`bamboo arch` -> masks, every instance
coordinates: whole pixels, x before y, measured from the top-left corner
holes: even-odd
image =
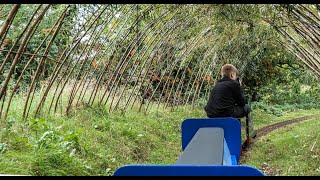
[[[216,56],[215,49],[215,44],[219,39],[212,31],[213,27],[207,26],[211,20],[209,15],[194,13],[200,8],[209,9],[209,5],[137,5],[133,4],[115,5],[59,5],[26,5],[14,4],[1,25],[0,30],[0,76],[4,77],[0,81],[0,117],[7,118],[13,106],[20,110],[23,118],[44,113],[69,113],[74,108],[82,105],[107,107],[109,111],[120,110],[124,112],[129,108],[147,112],[153,106],[162,104],[164,108],[170,107],[172,111],[179,106],[192,106],[208,96],[208,90],[213,84],[212,72],[217,71],[223,61]],[[315,4],[313,10],[307,5],[294,5],[289,7],[281,6],[288,13],[283,17],[287,22],[288,27],[282,27],[276,24],[271,20],[266,18],[262,19],[275,28],[283,38],[278,42],[301,59],[313,72],[320,77],[320,55],[319,51],[320,27],[319,6]],[[27,22],[16,25],[22,15],[25,5],[34,11],[24,17]],[[18,106],[11,103],[14,98],[20,98]],[[194,53],[202,53],[196,60],[191,58]],[[194,9],[189,13],[183,14],[182,9]],[[192,34],[176,32],[186,32],[186,30],[197,33]],[[306,42],[305,46],[300,45],[301,40]],[[49,21],[49,16],[56,18]],[[81,12],[78,16],[74,12]]]

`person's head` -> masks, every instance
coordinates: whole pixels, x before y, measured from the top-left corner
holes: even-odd
[[[237,73],[238,71],[236,67],[231,64],[226,64],[224,65],[223,65],[221,69],[221,73],[222,77],[229,77],[233,80],[236,80],[237,78]]]

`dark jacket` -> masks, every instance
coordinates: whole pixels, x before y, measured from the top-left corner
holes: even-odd
[[[208,116],[221,117],[227,117],[231,116],[232,113],[235,106],[245,106],[246,101],[241,89],[240,84],[238,81],[233,80],[228,77],[223,77],[223,78],[219,80],[212,90],[207,104],[204,108]]]

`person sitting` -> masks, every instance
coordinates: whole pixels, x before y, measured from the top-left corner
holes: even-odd
[[[224,64],[221,69],[221,74],[222,78],[216,83],[211,92],[207,104],[204,109],[206,113],[209,118],[222,117],[233,117],[239,119],[248,115],[251,110],[250,105],[246,104],[246,100],[242,92],[240,83],[237,79],[237,74],[238,70],[234,65],[230,64]]]

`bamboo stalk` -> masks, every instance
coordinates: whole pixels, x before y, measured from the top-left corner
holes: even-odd
[[[188,84],[184,94],[185,94],[184,99],[183,97],[184,101],[184,105],[186,105],[188,102],[191,95],[191,91],[193,88],[195,84],[195,83],[197,80],[200,73],[204,71],[202,70],[203,66],[203,62],[201,65],[201,61],[199,61],[200,58],[202,58],[200,55],[198,59],[198,61],[200,65],[199,70],[198,70],[194,80],[192,84],[191,82],[192,80],[192,76],[193,78],[192,74],[187,84]],[[189,93],[187,96],[187,92],[189,91]],[[189,85],[191,84],[191,88]],[[189,86],[190,87],[190,91],[189,88]]]
[[[209,73],[211,66],[215,63],[213,60],[211,64],[210,62],[209,68],[208,66],[207,71],[206,70],[202,77],[207,76],[208,72]],[[200,85],[200,87],[198,93],[198,99],[200,99],[200,95],[202,88],[203,85],[205,81],[202,81]],[[208,82],[207,85],[205,87],[209,84]],[[198,104],[199,106],[199,103]]]
[[[318,74],[320,74],[319,70],[317,69],[320,69],[316,67],[314,63],[311,59],[310,60],[307,54],[306,54],[307,52],[299,45],[300,44],[296,42],[290,35],[283,31],[280,30],[282,29],[277,29],[280,34],[284,36],[284,37],[289,39],[290,42],[294,42],[294,45],[292,45],[296,48],[295,49],[299,51],[302,56],[303,59],[304,57],[304,62],[309,62],[308,65],[312,70]],[[301,57],[300,55],[299,57]]]
[[[63,60],[59,60],[63,62],[55,69],[55,70],[51,79],[50,78],[50,83],[49,83],[45,92],[46,96],[49,90],[53,84],[56,80],[58,75],[60,72],[62,68],[62,66],[69,58],[71,56],[70,60],[71,59],[73,59],[73,57],[75,54],[76,53],[72,54],[72,53],[79,45],[80,41],[86,36],[89,31],[95,23],[95,19],[93,19],[91,23],[88,27],[80,37],[76,36],[75,37],[74,45],[71,47],[69,51],[66,55]],[[49,111],[50,112],[52,106],[54,101],[60,84],[63,80],[63,77],[67,76],[67,72],[69,69],[69,67],[66,67],[68,68],[64,71],[62,73],[60,80],[58,80],[56,88],[54,92],[54,95],[52,99],[50,104]],[[61,94],[64,89],[64,86],[62,86],[61,90],[58,94],[54,110],[56,111],[58,102]],[[80,29],[79,32],[77,34],[78,36],[81,31]],[[62,53],[61,58],[65,55],[63,54]],[[75,67],[75,65],[72,67],[71,68]],[[97,12],[98,13],[99,13],[98,9]],[[39,110],[38,108],[37,112],[38,114],[38,110]],[[67,51],[67,48],[66,49]]]
[[[149,58],[144,58],[146,54],[146,52],[148,52],[151,45],[149,45],[147,49],[139,51],[138,55],[140,60],[143,59],[147,59]],[[136,83],[135,83],[132,91],[126,104],[130,101],[131,96],[135,90],[137,83],[139,80],[142,74],[140,73],[142,72],[141,70],[137,78]],[[145,74],[143,78],[141,79],[144,79],[146,74],[148,73],[151,66],[151,62],[152,62],[154,55],[151,59]],[[165,34],[164,33],[156,43],[159,44],[160,42],[160,41]],[[143,70],[146,63],[146,61],[145,60],[141,68]],[[116,110],[117,107],[119,103],[119,99],[114,109]],[[131,76],[127,82],[126,80],[126,83],[125,88],[127,84],[131,79]],[[157,36],[154,36],[154,38],[150,44],[155,40]],[[140,57],[139,55],[141,51],[144,52]],[[151,39],[151,38],[145,43],[148,44]],[[149,50],[152,52],[154,51],[155,47],[151,49],[153,50]],[[160,30],[161,31],[165,26],[164,24]],[[123,90],[120,96],[122,96],[122,95],[124,91]],[[137,68],[135,68],[133,72],[134,73]],[[172,15],[171,19],[173,17]],[[147,35],[144,36],[147,37]],[[156,27],[155,25],[154,28]],[[153,30],[152,28],[151,31]],[[154,33],[153,31],[152,33]]]
[[[165,104],[164,107],[167,107],[168,104],[173,90],[174,85],[177,80],[179,73],[179,72],[182,68],[181,63],[179,67],[179,68],[176,74],[172,85],[170,89],[169,94],[168,96]],[[188,52],[186,53],[182,53],[185,55],[183,56],[187,56],[190,53],[193,48],[194,47],[195,47],[201,38],[196,37],[201,35],[201,33],[200,33],[195,37],[197,38],[192,39],[191,43],[190,44],[194,45],[190,47]],[[180,78],[178,85],[176,89],[178,89],[182,82],[182,81]],[[183,74],[184,74],[186,70],[185,68]],[[194,42],[196,39],[197,41],[194,44]],[[190,60],[187,65],[188,66],[190,62]],[[186,48],[186,52],[188,49],[189,48]]]
[[[0,39],[2,43],[2,39],[3,40],[5,36],[4,36],[7,31],[10,27],[10,25],[12,22],[21,5],[19,4],[14,4],[11,11],[10,12],[7,17],[7,19],[6,19],[1,27],[0,32]],[[1,73],[1,69],[0,71]]]
[[[69,106],[66,108],[68,109],[71,104],[77,93],[80,88],[81,84],[84,83],[84,78],[85,80],[88,76],[87,75],[90,70],[90,68],[87,68],[87,72],[86,70],[77,88],[75,87],[76,83],[75,84],[73,88],[73,89],[76,88],[76,89],[72,91],[74,91],[73,96],[71,93],[69,100]],[[92,65],[93,60],[100,54],[101,54],[102,48],[102,46],[99,46],[99,48],[92,59],[89,63],[89,67],[91,63]],[[118,25],[120,18],[118,18],[115,24],[111,27],[112,31],[109,31],[107,35],[107,37],[113,32],[114,28]],[[99,33],[97,33],[96,37],[98,37],[101,33],[105,31],[105,29],[109,26],[105,26]],[[87,59],[88,59],[88,55],[87,53],[86,59],[82,65],[82,66],[80,69],[81,72],[83,68]],[[105,21],[104,25],[105,24],[107,24],[113,19],[108,16],[109,21]],[[100,44],[105,44],[108,39],[109,38],[105,38],[103,42]],[[77,78],[76,79],[80,78],[80,75],[83,73],[79,73]],[[125,6],[121,6],[123,7],[119,9],[119,11],[122,11],[122,8],[126,7]],[[81,90],[80,94],[79,99],[80,97],[82,92]],[[102,54],[99,58],[100,60],[101,58]],[[126,15],[127,12],[123,13]],[[96,70],[97,69],[94,69],[94,73]],[[111,15],[113,13],[110,13],[110,17]],[[102,73],[104,70],[103,68]],[[76,106],[78,103],[77,101]],[[108,49],[110,47],[109,45]],[[90,50],[89,51],[90,53]]]
[[[135,96],[132,103],[131,109],[132,109],[138,96],[138,94],[135,94]],[[127,104],[126,106],[128,106],[129,100]],[[146,89],[144,92],[145,94]],[[140,88],[139,92],[141,90]],[[156,91],[155,89],[154,91]],[[140,107],[139,109],[141,109]],[[154,93],[153,92],[153,94],[154,94]]]
[[[174,58],[173,57],[172,55],[171,57],[166,59],[168,59],[168,62],[166,63],[167,65],[163,72],[162,74],[161,72],[160,80],[157,85],[155,89],[153,91],[152,95],[148,98],[147,102],[148,102],[145,109],[147,109],[144,111],[148,111],[149,105],[151,101],[151,100],[157,91],[157,90],[160,86],[160,83],[161,85],[163,79],[164,79],[166,72],[170,67],[172,64],[173,63],[169,63],[169,60]],[[170,52],[171,48],[172,47],[169,47],[164,51],[159,58],[159,60],[162,56],[162,55],[167,54]],[[159,100],[161,99],[161,95],[158,99]],[[173,29],[175,30],[178,28]],[[175,36],[174,38],[176,38]],[[163,63],[165,63],[164,61]]]
[[[164,94],[164,91],[168,91],[169,87],[169,78],[167,78],[167,79],[162,90],[160,94],[160,96],[157,103],[157,108],[159,108],[161,99],[163,94]],[[174,62],[177,62],[175,63],[169,63],[171,64],[170,69],[170,71],[168,77],[171,77],[172,71],[173,73],[174,68],[173,68],[176,64],[177,63],[180,61],[178,60]],[[172,83],[172,88],[174,84],[174,83],[176,80],[176,78],[175,78]],[[185,53],[186,52],[182,53],[185,54]],[[167,94],[166,92],[165,94]],[[172,57],[173,59],[173,56]],[[177,73],[178,75],[178,72]],[[165,109],[165,106],[164,107]]]
[[[25,66],[21,73],[21,74],[18,79],[15,86],[14,87],[10,97],[9,98],[7,108],[5,115],[5,119],[7,116],[7,114],[9,110],[11,101],[13,97],[14,93],[16,90],[27,68],[31,63],[34,59],[37,53],[46,41],[49,36],[50,36],[51,32],[53,32],[53,28],[57,26],[58,25],[57,29],[59,29],[63,19],[65,15],[65,11],[62,15],[56,22],[53,26],[50,31],[43,40],[35,51],[30,59]],[[41,55],[42,59],[47,57],[47,53],[44,53],[44,55]],[[30,89],[32,89],[33,84],[32,82]],[[55,33],[59,30],[55,30],[54,34],[57,34]],[[26,99],[26,105],[28,102],[28,100],[27,101]],[[39,64],[40,65],[41,63],[41,59]],[[36,76],[35,74],[34,78],[35,80],[35,76]],[[29,95],[28,97],[27,95],[27,99],[28,99]],[[50,43],[52,41],[51,39]],[[59,25],[57,24],[60,23]],[[23,116],[24,118],[24,113]]]
[[[51,58],[47,55],[36,54],[34,53],[21,52],[13,51],[2,49],[0,49],[0,53],[1,51],[4,52],[9,52],[13,54],[17,54],[31,56],[32,59],[32,56],[43,57],[51,61],[57,63],[61,63]],[[68,66],[70,65],[66,64],[64,65]],[[48,37],[49,33],[48,35],[45,36]]]
[[[173,33],[176,29],[176,24],[173,24],[162,36],[160,39],[163,41],[159,41],[159,43],[157,45],[157,49],[158,49],[166,42],[168,42],[168,39],[172,38]],[[148,83],[148,86],[144,89],[143,94],[143,95],[147,93],[147,92],[150,88],[150,86],[152,87],[151,83]],[[148,100],[146,101],[150,101],[152,97],[155,93],[156,89],[154,89],[152,91],[152,95],[146,99]],[[142,101],[139,108],[139,111],[141,111],[141,108],[143,104]],[[161,55],[156,63],[157,64],[159,64],[160,59]],[[151,62],[150,65],[148,68],[147,72],[149,72],[149,70],[151,67]],[[151,61],[152,61],[156,54],[155,53],[153,57],[151,57]],[[135,101],[135,100],[138,95],[137,94],[133,101]],[[147,107],[146,105],[145,112],[147,111]],[[164,39],[163,37],[167,34],[168,34]],[[151,79],[152,74],[151,76],[147,79]],[[151,50],[153,51],[157,50],[155,49]],[[146,77],[142,78],[145,79],[145,78]],[[147,106],[149,104],[148,102]],[[159,82],[158,85],[160,84]],[[127,103],[128,105],[128,102]],[[134,105],[134,102],[133,103]]]
[[[80,68],[78,73],[75,78],[75,82],[71,91],[66,109],[66,113],[68,114],[71,106],[71,100],[74,93],[77,82],[77,80],[80,76],[82,73],[83,68],[87,61],[88,57],[94,46],[96,46],[98,42],[94,43],[90,43],[95,40],[102,33],[101,27],[102,28],[101,24],[96,24],[94,28],[93,29],[93,34],[97,29],[97,33],[95,35],[91,35],[85,46],[77,59],[75,64],[69,73],[69,74],[65,80],[63,87],[64,86],[65,86],[70,78],[73,72],[81,58],[84,53],[86,54],[85,57],[85,58],[80,65]],[[92,62],[93,62],[94,58],[93,57],[90,64],[89,62],[89,67]],[[98,31],[97,28],[100,27],[100,28]],[[87,48],[89,48],[87,52],[86,51]],[[99,17],[100,16],[96,17],[99,18]],[[105,23],[107,22],[106,20]]]
[[[48,82],[48,85],[38,105],[36,109],[36,115],[38,114],[42,106],[43,106],[50,89],[55,81],[58,75],[58,74],[61,70],[61,69],[66,62],[67,58],[68,58],[75,47],[77,47],[79,43],[82,38],[78,39],[76,39],[83,30],[84,28],[84,26],[81,27],[83,28],[79,28],[78,31],[79,32],[76,32],[74,37],[75,37],[73,41],[75,44],[71,47],[69,52],[67,53],[68,48],[67,46],[60,56],[59,60],[58,60],[60,63],[56,65],[52,73]],[[53,101],[52,99],[51,104],[49,109],[49,113],[53,102]],[[84,34],[82,37],[83,37],[86,35]],[[53,99],[54,99],[55,96],[53,96]],[[69,67],[70,66],[66,67],[69,68]],[[58,84],[57,86],[59,86]]]
[[[113,81],[116,81],[117,77],[117,76],[119,73],[120,70],[121,72],[122,64],[124,63],[124,59],[122,62],[120,58],[120,62],[117,65],[117,67],[120,69],[116,70],[117,68],[113,71],[112,76],[111,74],[112,78],[108,82],[108,85],[106,89],[109,89],[110,84],[109,84],[112,80],[113,78],[116,80]],[[105,74],[101,73],[99,77],[99,79],[97,85],[95,89],[95,93],[97,93],[99,87],[103,76]],[[111,61],[109,61],[108,65],[104,68],[104,72],[107,68],[109,68]],[[123,54],[129,55],[129,52],[133,50],[128,51],[126,50],[127,51]],[[129,34],[129,31],[126,35],[126,38]],[[118,52],[117,48],[116,51],[113,52],[116,53]],[[112,87],[114,86],[115,83],[113,83]],[[130,29],[134,27],[132,26],[131,26]],[[116,77],[114,78],[115,73],[116,75]],[[105,93],[107,92],[106,90]],[[108,97],[110,94],[109,92],[109,94]],[[99,104],[101,101],[100,99],[100,101]],[[133,24],[135,24],[134,22]],[[122,71],[124,71],[123,69]],[[112,88],[111,89],[112,92]],[[93,101],[92,102],[93,104]]]
[[[48,9],[50,5],[47,5],[44,10],[43,10],[39,16],[31,26],[29,30],[23,40],[18,50],[18,52],[22,52],[24,49],[27,41],[33,31],[33,30],[36,26],[41,20],[43,17],[45,13]],[[1,99],[4,93],[7,89],[7,87],[13,72],[16,66],[20,59],[21,54],[16,54],[16,55],[11,66],[2,89],[0,93],[0,99]]]
[[[32,79],[31,85],[29,89],[26,101],[26,105],[24,108],[23,117],[26,118],[28,117],[29,112],[33,99],[35,92],[35,88],[34,84],[40,73],[40,70],[42,66],[45,62],[45,58],[43,57],[42,57],[39,63],[34,76],[33,77],[33,81]],[[68,5],[62,15],[57,22],[53,27],[55,27],[57,23],[57,25],[56,29],[55,29],[51,38],[43,54],[45,57],[48,54],[52,44],[56,37],[58,33],[59,32],[65,18],[67,11],[69,7]],[[27,112],[26,111],[28,101],[29,95],[30,97],[31,90],[33,87],[34,85],[34,88],[32,97],[31,99],[29,108]],[[69,67],[70,66],[66,67],[69,68]]]
[[[119,71],[123,65],[126,59],[127,61],[129,54],[129,52],[131,52],[136,45],[147,32],[148,29],[149,31],[149,28],[153,28],[151,30],[155,27],[154,24],[156,22],[152,22],[148,24],[144,33],[140,35],[140,36],[137,40],[133,39],[130,43],[126,49],[126,50],[117,66],[115,70],[115,72]],[[105,106],[114,88],[114,84],[113,82],[111,89],[110,87],[110,92],[107,97],[104,104]],[[113,77],[111,79],[115,78],[115,79],[114,83],[117,80],[118,76],[119,73],[114,73],[115,76],[111,76]],[[168,11],[161,15],[161,17],[170,12]],[[158,19],[159,21],[159,18]]]
[[[67,79],[66,77],[65,81],[62,86],[61,90],[58,95],[55,106],[54,111],[56,112],[57,107],[58,103],[58,99],[59,100],[64,89],[71,75],[78,63],[81,56],[82,55],[80,55],[78,60],[76,62],[67,76]],[[105,10],[106,10],[108,6],[107,6],[103,8],[99,14],[93,21],[94,22],[89,26],[84,34],[81,38],[82,39],[92,27],[95,23],[100,16],[101,18],[101,16]],[[96,25],[95,29],[97,27]],[[86,47],[88,47],[87,45]]]
[[[41,7],[43,5],[39,5],[37,9],[34,11],[22,32],[20,33],[15,42],[10,49],[5,58],[3,62],[0,67],[0,72],[1,74],[5,65],[9,60],[11,53],[17,45],[20,40],[21,39],[23,35],[26,31],[31,23],[34,17],[37,12]],[[17,56],[18,53],[19,56],[21,52],[17,51],[19,52],[15,55]],[[1,95],[0,98],[1,100]]]
[[[110,91],[110,87],[109,89],[110,84],[112,81],[113,78],[114,80],[115,74],[116,74],[119,67],[122,62],[121,63],[122,58],[121,57],[119,64],[118,62],[117,66],[111,74],[111,78],[109,78],[108,82],[106,82],[104,86]],[[127,38],[130,33],[130,32],[137,23],[140,18],[142,18],[142,16],[138,16],[140,17],[134,21],[131,25],[121,42],[125,39]],[[100,85],[102,79],[103,73],[100,73],[99,78],[98,84],[97,85],[93,94],[94,94],[94,98],[93,99],[95,98],[97,92]],[[104,98],[106,95],[107,91],[105,91],[100,99],[98,103],[99,105],[103,102]],[[149,6],[144,13],[148,12],[151,8],[153,6]],[[127,49],[126,48],[125,53],[128,53]],[[118,50],[117,48],[115,53],[119,51]],[[107,67],[103,68],[105,69],[109,68]],[[90,102],[91,97],[91,95],[89,100]],[[94,100],[91,102],[93,103]],[[110,60],[109,63],[111,63]]]
[[[149,49],[143,49],[137,53],[137,58],[131,63],[136,65],[131,68],[130,72],[135,73],[141,60],[144,56],[148,50]],[[124,87],[119,96],[118,100],[115,105],[114,110],[117,110],[117,108],[119,105],[119,103],[122,98],[121,98],[124,93],[125,90],[127,86],[129,81],[132,79],[133,75],[131,75],[125,82]],[[152,43],[156,38],[156,36],[153,36],[153,38],[148,39],[149,40],[145,43],[147,44],[151,41]],[[144,39],[143,39],[139,45],[138,44],[137,49],[139,48],[142,43]],[[134,92],[135,88],[135,85],[132,91],[131,94]],[[139,80],[140,76],[138,76],[136,82]],[[142,51],[144,53],[140,56],[139,56]],[[118,86],[119,80],[116,87],[120,86],[119,85]],[[112,101],[111,103],[110,108],[112,107]],[[147,36],[146,34],[145,39]],[[136,86],[137,83],[135,83]],[[148,48],[150,47],[149,45]],[[152,41],[150,40],[152,39]],[[144,62],[146,62],[145,60]],[[142,72],[141,70],[140,72]],[[138,58],[139,57],[141,58]]]
[[[112,57],[117,53],[119,49],[116,49],[111,52],[113,52],[109,58],[108,64],[104,66],[103,70],[99,73],[97,83],[95,83],[93,92],[92,92],[88,101],[88,103],[89,105],[92,98],[92,103],[94,102],[95,98],[102,80],[104,75],[106,74],[109,67],[115,58]],[[126,37],[122,38],[118,37],[123,29],[124,25],[126,25],[128,18],[127,18],[120,28],[116,35],[116,39],[119,38],[122,40],[119,43],[121,44],[128,35],[129,34],[129,30],[128,33],[124,36]],[[80,99],[81,99],[82,102],[85,94],[85,92],[82,96],[82,93],[84,89],[85,83],[81,90],[80,95],[77,102],[78,103]],[[111,45],[116,41],[112,41],[108,46],[106,49],[106,51],[110,49],[111,49]],[[91,82],[93,78],[90,78],[85,89],[87,89]],[[109,33],[110,35],[113,31]],[[130,9],[129,12],[131,12]],[[131,29],[131,28],[132,27],[128,28]],[[107,40],[107,39],[108,38],[104,39]],[[131,9],[133,8],[132,6]],[[100,52],[101,48],[99,51]],[[95,73],[95,70],[94,71]]]
[[[115,95],[117,90],[120,85],[119,84],[124,71],[126,67],[129,63],[132,58],[132,57],[127,58],[129,54],[127,54],[126,57],[121,65],[119,70],[123,69],[121,73],[117,73],[114,82],[118,79],[118,81],[116,83],[113,83],[109,94],[105,103],[106,105],[106,103],[114,88],[115,88],[113,97],[112,98],[111,103],[109,109],[109,113],[111,110],[112,106]],[[137,40],[133,40],[133,42],[135,42],[132,46],[129,52],[133,51],[133,49],[136,45],[137,48],[135,49],[138,49],[140,47],[147,36],[148,34],[148,30],[150,30],[151,33],[154,28],[156,27],[152,25],[155,23],[150,23],[150,25],[147,29]],[[152,27],[152,29],[150,29],[148,28]],[[140,51],[138,55],[139,55],[141,51]],[[120,75],[119,78],[118,77],[118,75]],[[138,44],[136,43],[141,42]],[[127,60],[127,62],[124,61]],[[151,40],[150,38],[149,41]]]

